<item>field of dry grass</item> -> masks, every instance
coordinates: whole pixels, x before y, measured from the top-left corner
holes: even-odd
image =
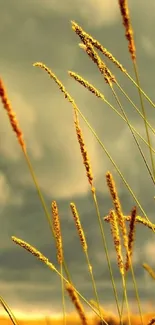
[[[11,321],[14,325],[43,325],[47,324],[80,325],[99,325],[103,324],[110,325],[143,325],[154,324],[155,313],[142,314],[141,307],[135,275],[132,263],[136,228],[139,222],[154,232],[155,225],[151,222],[132,191],[118,167],[97,135],[84,116],[67,90],[51,69],[41,62],[37,62],[33,65],[39,68],[46,72],[57,85],[67,100],[71,103],[73,110],[74,124],[82,159],[96,211],[97,219],[100,228],[103,245],[111,278],[111,282],[114,293],[114,299],[117,307],[118,317],[101,309],[92,267],[89,257],[88,247],[84,232],[76,205],[72,201],[70,204],[71,211],[75,222],[75,227],[85,255],[91,280],[95,298],[95,303],[90,302],[77,290],[76,286],[70,279],[69,271],[65,260],[61,230],[61,217],[59,214],[58,202],[52,200],[51,207],[51,213],[49,213],[32,167],[23,134],[18,123],[16,116],[12,107],[2,79],[0,79],[0,96],[4,108],[8,116],[12,128],[16,135],[35,185],[48,222],[52,231],[56,246],[57,257],[59,269],[39,251],[30,244],[14,236],[12,238],[13,242],[18,245],[23,249],[23,255],[27,251],[44,264],[59,276],[62,290],[62,303],[63,319],[27,320],[17,320],[1,296],[0,300],[2,305],[8,314],[8,318],[0,318],[0,325],[11,325]],[[140,86],[139,78],[137,70],[136,51],[127,0],[118,0],[118,2],[128,44],[129,52],[132,61],[135,74],[135,82],[129,75],[125,69],[100,43],[87,33],[76,23],[72,21],[72,29],[79,38],[82,43],[80,46],[97,67],[100,73],[104,76],[104,80],[110,88],[121,112],[117,111],[96,88],[81,76],[70,70],[68,75],[116,111],[127,124],[135,141],[137,148],[142,156],[146,165],[147,170],[152,181],[155,185],[155,171],[152,148],[149,133],[151,127],[147,120],[142,95],[155,107]],[[135,206],[131,208],[131,212],[129,216],[124,215],[122,207],[117,189],[117,185],[111,172],[107,171],[105,177],[113,208],[109,211],[107,216],[103,219],[100,214],[92,168],[80,123],[80,118],[82,118],[99,143],[127,187],[135,202]],[[112,73],[99,55],[97,51],[103,54],[115,64],[135,85],[139,94],[141,105],[141,113],[131,100],[130,102],[143,118],[147,141],[132,127],[122,106],[117,93],[117,88],[121,89],[116,77]],[[114,243],[123,291],[123,301],[119,302],[108,251],[104,229],[104,222],[108,222],[111,229],[111,239]],[[128,272],[131,272],[139,313],[136,315],[131,314],[127,292],[127,288],[126,277]],[[66,311],[65,297],[64,293],[66,290],[72,302],[77,314],[69,316]],[[150,154],[151,168],[147,162],[137,139],[138,135],[147,146]],[[95,312],[91,319],[86,313],[83,305],[86,304]],[[144,269],[155,279],[154,272],[145,262]],[[122,311],[125,305],[127,312],[124,316]],[[138,206],[140,212],[138,216],[137,210]],[[129,226],[128,232],[127,222]]]
[[[63,325],[64,323],[63,318],[52,319],[52,316],[51,318],[43,319],[36,319],[38,320],[32,319],[26,320],[22,319],[18,319],[18,324],[21,325],[53,325]],[[72,313],[72,314],[67,315],[66,321],[66,325],[79,325],[82,323],[81,322],[78,317],[77,314]],[[116,325],[120,324],[118,316],[117,318],[113,313],[108,313],[105,319],[109,325]],[[147,313],[143,315],[143,317],[144,325],[147,325],[151,319],[155,318],[155,313]],[[139,315],[136,315],[132,314],[131,317],[131,325],[141,325],[141,320]],[[88,321],[89,319],[89,325],[98,325],[100,324],[100,320],[96,317],[92,316],[93,317],[89,316]],[[7,317],[1,317],[0,320],[0,324],[3,325],[11,325],[11,320]],[[123,325],[128,325],[128,317],[124,315],[123,320]]]

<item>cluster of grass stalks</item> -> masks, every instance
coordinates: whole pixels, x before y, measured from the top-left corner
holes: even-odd
[[[84,325],[88,325],[90,321],[84,309],[84,304],[89,306],[94,313],[94,320],[95,324],[145,324],[153,324],[155,320],[152,314],[144,315],[142,309],[132,259],[137,224],[140,223],[154,232],[155,226],[150,220],[122,173],[105,146],[81,111],[77,106],[74,100],[61,82],[51,69],[41,62],[36,62],[33,67],[38,67],[47,72],[50,77],[56,83],[66,99],[71,103],[73,110],[73,120],[81,154],[92,197],[96,211],[97,221],[99,225],[104,250],[111,279],[111,283],[118,314],[117,316],[107,313],[101,307],[98,295],[93,269],[89,256],[89,249],[83,227],[81,223],[77,208],[74,202],[70,202],[70,207],[86,261],[94,294],[94,300],[90,301],[79,292],[73,282],[65,260],[61,230],[61,216],[59,216],[58,205],[57,201],[52,201],[51,206],[51,213],[46,205],[37,180],[31,163],[22,131],[17,121],[17,119],[8,97],[3,81],[0,78],[0,95],[3,106],[6,111],[12,128],[16,135],[26,161],[37,191],[41,203],[51,230],[52,235],[55,241],[57,258],[60,268],[59,269],[43,255],[43,254],[30,244],[12,235],[13,242],[19,245],[32,254],[60,277],[62,292],[63,324],[67,324],[67,307],[65,301],[65,291],[67,292],[79,316],[80,323]],[[118,0],[118,2],[128,44],[129,53],[132,61],[135,74],[135,81],[122,65],[109,51],[74,21],[71,22],[72,28],[81,41],[80,46],[96,66],[107,84],[109,86],[119,108],[121,113],[109,102],[101,92],[81,76],[72,71],[68,71],[70,77],[79,83],[94,95],[102,100],[120,116],[128,126],[134,139],[141,156],[144,161],[149,176],[152,182],[155,183],[155,171],[153,155],[155,151],[152,147],[150,137],[150,132],[155,133],[154,129],[147,119],[144,103],[144,97],[154,108],[155,105],[143,90],[141,89],[136,58],[136,49],[128,6],[127,0]],[[130,194],[134,198],[135,206],[131,208],[131,212],[129,216],[124,215],[116,185],[112,173],[108,170],[105,176],[113,207],[104,218],[101,216],[94,181],[94,176],[86,145],[80,124],[80,118],[82,118],[100,145],[126,186]],[[104,61],[104,55],[127,76],[136,88],[139,94],[141,110],[139,109],[129,97],[117,80]],[[116,252],[118,266],[122,283],[122,300],[119,302],[114,276],[108,251],[104,227],[104,221],[110,224],[112,238]],[[146,132],[146,141],[141,135],[131,124],[117,94],[117,90],[120,90],[144,121],[144,125]],[[135,319],[129,310],[131,309],[127,293],[127,277],[129,272],[131,272],[139,312]],[[1,303],[8,314],[13,324],[17,325],[18,322],[7,304],[1,296],[0,298]],[[148,148],[150,154],[151,168],[144,154],[138,140],[138,136],[143,141]],[[145,262],[143,266],[153,279],[155,279],[155,272]],[[128,314],[124,316],[124,304]],[[137,214],[137,208],[139,208],[141,216]],[[129,231],[126,223],[129,222]]]

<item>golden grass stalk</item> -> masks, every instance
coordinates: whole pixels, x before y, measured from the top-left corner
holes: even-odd
[[[128,242],[127,231],[123,216],[121,205],[116,188],[114,180],[112,174],[109,172],[107,172],[106,175],[106,179],[107,183],[112,199],[115,209],[117,216],[118,223],[123,236],[123,240],[124,246],[126,250],[126,253],[128,253]]]
[[[137,107],[129,97],[123,89],[119,84],[116,79],[115,76],[114,77],[108,69],[109,73],[109,77],[106,77],[107,78],[106,81],[109,82],[109,84],[111,87],[112,85],[111,81],[113,81],[115,82],[118,87],[122,92],[128,100],[131,103],[138,113],[143,119],[155,135],[155,131],[154,129],[146,119]],[[104,96],[100,93],[91,85],[81,77],[80,78],[80,79],[78,78],[79,76],[74,73],[69,71],[69,73],[75,80],[79,82],[98,97],[102,98],[107,104],[113,108],[112,105],[110,105],[108,101],[105,100]],[[100,70],[103,75],[103,67],[102,69],[103,62],[98,55],[93,49],[91,46],[91,51],[89,52],[93,54],[89,54],[90,57],[92,55],[94,63],[96,63]],[[131,130],[134,128],[129,124],[127,117],[126,115],[125,118],[123,118],[128,124]],[[106,68],[104,63],[104,69],[106,76],[107,76],[106,72],[107,66]],[[82,46],[82,45],[80,46],[86,49],[86,45]],[[149,142],[148,146],[150,147],[151,144]],[[121,115],[121,114],[116,111],[117,113],[117,114]],[[151,149],[154,153],[154,151],[151,146]],[[123,110],[123,115],[125,115],[124,111]],[[109,81],[110,77],[111,79],[110,83]],[[144,160],[144,156],[143,154],[143,158]],[[86,41],[85,43],[87,44]],[[146,142],[145,139],[144,141]],[[96,59],[95,57],[96,55]],[[89,46],[90,48],[90,45]],[[93,53],[92,52],[93,50]],[[122,108],[121,109],[122,111]],[[137,131],[136,132],[137,134]]]
[[[39,186],[33,169],[28,155],[26,150],[26,146],[24,141],[23,138],[23,134],[19,127],[15,114],[13,110],[10,102],[6,93],[6,92],[5,88],[1,79],[0,80],[0,95],[4,108],[7,112],[10,122],[14,132],[15,132],[19,143],[22,148],[24,155],[27,164],[33,180],[37,190],[38,195],[40,200],[47,219],[52,233],[54,237],[54,232],[52,224],[50,215],[48,212],[44,199]],[[63,264],[68,279],[70,279],[70,277],[65,260],[64,259]]]
[[[123,236],[123,243],[126,251],[126,255],[129,260],[129,264],[131,267],[132,277],[135,290],[136,296],[137,301],[140,315],[142,323],[143,325],[142,310],[141,312],[140,300],[137,287],[136,281],[132,264],[130,258],[130,256],[128,248],[128,239],[126,226],[123,215],[121,205],[117,192],[114,180],[112,174],[109,172],[107,172],[106,175],[107,184],[109,188],[112,199],[115,209],[117,217],[117,221],[118,223]],[[127,307],[128,309],[128,303],[127,299],[126,288],[125,278],[126,277],[122,276],[123,285],[124,289],[124,297],[126,301]],[[128,318],[129,316],[129,308],[128,310]],[[122,305],[122,310],[123,308],[123,303]]]
[[[89,183],[90,183],[92,189],[93,187],[93,176],[91,167],[90,162],[88,155],[87,148],[86,150],[85,144],[83,138],[82,131],[79,125],[77,120],[75,119],[74,123],[75,123],[76,132],[78,140],[80,147],[81,152],[83,160],[83,163],[85,167],[86,171],[87,178]]]
[[[52,210],[53,222],[53,227],[56,241],[57,251],[57,258],[60,265],[62,264],[63,260],[63,254],[62,243],[62,239],[60,225],[60,219],[58,211],[58,207],[56,201],[53,201],[51,205]]]
[[[81,76],[76,73],[72,71],[68,71],[69,75],[73,78],[74,78],[74,80],[78,82],[83,86],[89,91],[97,97],[104,101],[106,103],[107,103],[110,108],[112,108],[115,113],[117,113],[127,124],[126,118],[123,117],[123,115],[121,115],[119,111],[117,111],[115,107],[108,102],[103,94],[91,84]],[[149,146],[148,142],[144,139],[134,127],[130,124],[131,129],[136,133],[147,146]],[[143,119],[144,119],[143,115],[141,113],[130,99],[127,95],[128,99],[136,109]],[[149,127],[155,135],[155,131],[148,121],[147,122],[147,123]],[[155,149],[151,148],[154,153],[155,153]],[[117,81],[116,82],[117,84]],[[123,92],[123,89],[122,90]]]
[[[51,79],[52,78],[58,86],[60,90],[64,95],[64,97],[68,99],[68,101],[72,104],[74,111],[75,115],[78,110],[77,105],[76,105],[74,100],[66,90],[64,86],[61,82],[56,76],[46,65],[41,62],[37,62],[32,65],[35,67],[39,67],[47,72]]]
[[[136,216],[136,223],[140,223],[152,230],[153,230],[154,233],[155,231],[155,224],[154,224],[149,221],[148,221],[144,218],[140,216]],[[131,216],[124,216],[124,220],[130,222],[131,222]],[[105,216],[104,218],[103,216],[104,221],[108,222],[110,221],[110,217],[109,216]]]
[[[3,300],[2,296],[0,296],[0,303],[4,309],[7,313],[10,319],[14,325],[19,325],[14,315],[4,299]]]
[[[81,244],[83,248],[84,252],[86,252],[88,248],[85,236],[80,220],[80,218],[75,205],[74,203],[70,203],[70,206],[72,213],[75,223],[78,233]]]
[[[96,210],[99,224],[100,229],[103,243],[104,248],[106,255],[107,260],[112,283],[115,297],[116,302],[118,311],[119,316],[120,315],[120,311],[119,306],[117,293],[115,284],[112,271],[111,265],[108,253],[108,249],[107,247],[105,235],[102,223],[98,204],[97,200],[95,187],[93,185],[93,176],[87,150],[85,144],[81,129],[79,124],[78,113],[77,111],[76,114],[74,118],[75,128],[76,126],[76,132],[78,140],[80,147],[81,153],[83,158],[83,162],[86,170],[88,181],[90,183],[91,189],[92,194],[95,205]]]
[[[13,115],[14,117],[12,110],[10,112],[10,109],[11,107],[7,97],[1,80],[0,81],[0,96],[2,99],[2,103],[3,101],[4,106],[7,110],[8,113],[9,111],[8,115],[12,117],[12,120],[10,121],[14,121],[11,123],[15,123],[15,119],[13,119]],[[0,296],[0,303],[1,305],[4,309],[8,315],[11,321],[14,325],[18,325],[18,323],[13,313],[6,302],[2,296]],[[16,129],[18,125],[18,124],[17,122]],[[4,94],[3,92],[4,90]],[[2,98],[1,96],[2,94]],[[22,148],[23,150],[23,147]]]
[[[134,103],[127,94],[124,90],[120,85],[116,79],[116,82],[115,82],[118,87],[127,99],[132,105],[135,109],[139,115],[140,115],[144,122],[146,122],[147,126],[150,128],[153,133],[154,134],[155,134],[155,130],[152,126],[148,121],[146,118],[146,116],[144,116]],[[150,147],[150,144],[149,145]]]
[[[129,262],[131,265],[131,269],[133,280],[134,285],[136,293],[138,305],[141,319],[143,325],[143,320],[142,313],[140,305],[140,302],[138,292],[135,278],[133,269],[132,265],[130,261],[130,254],[129,257]],[[155,225],[154,225],[150,222],[143,218],[139,216],[136,216],[135,219],[134,223],[134,227],[135,227],[135,223],[141,223],[151,229],[155,232]],[[130,221],[130,224],[132,219],[131,217],[132,216],[124,216],[124,220],[126,221]],[[104,220],[108,222],[110,222],[110,216],[106,216],[105,218],[104,216]],[[122,305],[122,311],[123,309],[123,303]],[[147,267],[145,263],[144,265]],[[121,313],[122,315],[122,312]]]
[[[117,113],[117,109],[116,111],[111,104],[106,101],[104,96],[92,85],[88,83],[88,82],[78,75],[72,72],[69,72],[69,73],[73,78],[84,86],[90,91],[98,97],[100,97],[106,102],[107,102],[110,107],[112,107]],[[121,116],[127,123],[135,140],[139,150],[141,154],[145,164],[152,179],[155,184],[155,181],[150,169],[150,168],[146,160],[143,152],[137,140],[133,131],[133,129],[130,123],[129,122],[127,117],[121,105],[121,104],[118,99],[116,94],[112,88],[114,95],[122,111],[125,118],[122,117],[122,114]],[[130,191],[130,192],[136,201],[139,207],[140,207],[139,203],[133,194],[131,188],[129,189],[128,185],[125,181],[126,186],[127,186]],[[114,162],[112,161],[104,147],[104,151],[105,150],[108,156],[117,170],[118,172],[118,170]],[[119,173],[122,179],[124,180],[121,174]],[[150,143],[148,143],[148,146],[150,146]],[[140,111],[137,108],[138,112]],[[146,219],[147,217],[145,213]],[[101,97],[102,95],[104,97]],[[151,149],[152,151],[152,146]]]
[[[83,43],[86,44],[86,41],[89,40],[93,46],[99,50],[105,55],[115,64],[116,64],[119,69],[123,72],[125,72],[126,71],[124,67],[116,60],[110,52],[106,49],[95,39],[90,35],[83,30],[76,22],[72,21],[71,20],[72,28],[75,32],[80,38]]]
[[[128,125],[136,143],[142,157],[150,175],[152,179],[154,184],[155,184],[155,172],[153,176],[149,166],[147,162],[144,154],[136,137],[129,122],[128,118],[123,108],[113,87],[112,82],[115,82],[116,84],[116,79],[115,77],[110,71],[100,58],[96,51],[94,50],[92,45],[91,44],[88,40],[89,39],[85,39],[85,44],[80,44],[82,48],[84,48],[88,55],[93,61],[97,66],[99,70],[104,76],[105,82],[108,83],[117,102],[123,114]],[[149,148],[151,144],[149,138],[148,137]],[[118,88],[122,89],[121,87]]]
[[[146,218],[149,221],[147,216],[142,206],[131,188],[125,179],[123,175],[115,162],[103,143],[99,138],[97,134],[83,114],[80,110],[75,103],[75,102],[73,99],[66,90],[62,83],[60,81],[50,69],[44,64],[40,62],[36,62],[38,63],[34,63],[33,66],[37,66],[41,68],[46,71],[49,75],[58,85],[58,86],[64,95],[72,105],[74,110],[74,114],[78,115],[77,114],[77,112],[79,113],[86,124],[95,137],[98,142],[108,157],[112,164],[115,168],[132,196],[143,214]]]
[[[60,219],[59,215],[58,208],[56,201],[53,201],[51,205],[52,210],[53,222],[53,227],[56,241],[57,251],[57,256],[58,262],[60,265],[60,272],[62,276],[63,274],[63,266],[62,268],[63,262],[63,254],[62,239],[60,223]],[[63,319],[64,325],[66,324],[66,320],[65,303],[64,286],[64,282],[62,277],[61,276],[61,281],[62,297],[63,315]]]
[[[71,284],[66,284],[66,289],[69,295],[71,300],[74,305],[79,316],[81,320],[81,324],[84,325],[88,325],[88,320],[86,316],[86,314],[83,307],[77,294],[75,290],[73,285]]]
[[[133,33],[133,32],[130,20],[128,7],[127,2],[127,0],[118,0],[122,17],[123,21],[123,24],[125,28],[126,32],[126,34],[125,34],[128,41],[128,45],[129,51],[131,55],[132,60],[134,61],[136,58],[136,50],[134,42]]]
[[[121,239],[120,237],[118,223],[119,225],[118,217],[114,210],[111,210],[110,213],[110,221],[111,231],[113,239],[116,252],[118,267],[120,271],[122,277],[123,291],[124,296],[126,303],[128,314],[128,318],[129,324],[131,324],[129,307],[127,295],[126,286],[125,276],[123,259],[121,245]],[[121,317],[120,320],[122,319]],[[122,317],[122,314],[121,315]]]
[[[78,140],[79,142],[82,155],[84,164],[86,169],[87,177],[90,184],[95,204],[95,206],[97,210],[97,214],[100,227],[104,246],[108,263],[110,273],[113,286],[114,293],[116,301],[119,314],[120,314],[119,308],[118,301],[117,293],[113,276],[107,248],[106,241],[102,224],[99,210],[95,193],[95,189],[92,182],[93,182],[93,177],[88,156],[87,150],[85,150],[85,145],[81,136],[82,136],[81,130],[79,126],[78,115],[78,111],[87,124],[90,129],[92,130],[91,126],[89,124],[83,115],[80,111],[75,103],[75,102],[66,90],[62,83],[59,80],[51,70],[44,64],[40,62],[38,62],[33,64],[33,66],[36,66],[41,68],[45,70],[49,75],[57,84],[60,90],[73,106],[75,119],[74,121],[76,129]]]
[[[47,71],[51,78],[53,78],[58,85],[60,89],[64,94],[67,99],[72,103],[74,109],[74,113],[76,116],[76,120],[78,120],[77,117],[77,113],[79,112],[85,122],[91,131],[95,136],[97,140],[114,166],[121,177],[123,181],[135,200],[142,212],[146,217],[147,219],[147,216],[144,210],[139,202],[136,197],[129,185],[126,181],[124,177],[114,161],[111,156],[108,152],[104,145],[100,140],[96,133],[88,122],[84,116],[75,104],[74,100],[71,97],[67,92],[66,90],[62,84],[49,68],[48,68],[42,63],[35,63],[34,66],[38,66],[42,68]],[[108,254],[107,247],[105,242],[105,238],[104,231],[102,225],[101,219],[96,196],[95,192],[95,188],[93,186],[92,191],[93,197],[97,213],[99,223],[101,231],[104,246],[108,263],[109,269],[110,272],[113,285],[114,293],[115,297],[117,300],[117,306],[120,317],[121,316],[119,308],[117,294],[115,285],[112,273],[111,266]],[[136,284],[134,280],[134,284],[136,287]]]
[[[20,128],[17,120],[16,115],[14,112],[10,102],[8,98],[6,90],[3,82],[1,78],[0,80],[0,96],[3,106],[7,113],[13,130],[16,134],[16,136],[21,147],[24,152],[26,152],[26,146],[23,138],[23,134]]]
[[[146,113],[144,105],[142,96],[140,88],[140,84],[139,77],[137,69],[137,65],[135,61],[134,62],[134,68],[137,81],[137,83],[139,86],[138,90],[141,104],[142,111],[144,118],[144,122],[146,133],[147,139],[148,145],[149,143],[149,149],[151,162],[153,174],[154,181],[155,179],[155,168],[154,159],[152,151],[151,141],[150,137],[147,122],[146,124],[147,118]]]
[[[132,135],[135,141],[139,151],[143,159],[148,171],[151,178],[154,184],[155,184],[155,176],[153,175],[152,174],[151,170],[143,152],[139,143],[132,129],[131,125],[125,112],[117,95],[113,87],[111,86],[113,85],[110,85],[112,92],[122,112],[128,125]],[[148,139],[149,148],[150,150],[150,143]],[[144,121],[145,123],[145,118]]]
[[[126,75],[141,92],[150,104],[155,108],[155,105],[147,95],[140,87],[135,81],[129,74],[125,68],[122,65],[104,46],[100,44],[100,42],[95,39],[90,35],[83,30],[76,22],[72,21],[71,20],[72,26],[72,28],[80,38],[85,45],[86,40],[84,39],[88,39],[93,46],[97,49],[104,55],[114,63],[122,72],[126,74]]]
[[[70,203],[70,205],[72,213],[75,223],[78,233],[80,241],[84,251],[86,257],[88,268],[91,278],[94,292],[97,304],[97,307],[100,314],[100,318],[102,319],[102,313],[101,311],[99,299],[95,282],[92,265],[91,265],[88,253],[88,247],[85,235],[83,228],[81,224],[80,218],[78,212],[74,203]]]
[[[97,66],[99,70],[104,77],[106,83],[107,83],[111,86],[112,86],[112,82],[115,82],[115,78],[112,74],[110,70],[107,68],[106,64],[102,61],[97,53],[93,48],[93,47],[89,41],[86,41],[86,45],[84,44],[79,44],[81,48],[85,50],[88,55]]]
[[[76,73],[72,71],[68,71],[69,75],[73,78],[74,78],[74,80],[78,82],[91,92],[93,94],[97,97],[102,99],[105,100],[105,99],[104,95],[99,92],[95,87],[82,77]]]
[[[115,249],[116,251],[118,267],[122,276],[124,276],[124,266],[122,253],[121,246],[121,241],[119,233],[118,222],[118,220],[114,210],[111,210],[109,214],[110,220],[111,231],[114,242]]]
[[[151,148],[151,142],[149,134],[148,129],[146,122],[147,119],[142,97],[140,87],[140,83],[139,78],[136,61],[136,51],[134,43],[133,33],[131,25],[131,23],[129,15],[128,3],[127,0],[119,0],[119,4],[122,17],[126,32],[126,37],[129,43],[129,52],[130,52],[133,63],[134,69],[135,74],[137,83],[139,87],[138,89],[143,115],[145,118],[144,122],[145,126],[146,133],[148,142],[149,143],[150,155],[152,167],[154,179],[155,179],[155,168],[153,156]]]
[[[142,265],[144,269],[148,272],[151,277],[155,280],[155,272],[147,263],[143,263],[143,265]]]
[[[61,277],[62,277],[66,284],[71,284],[57,269],[54,265],[54,264],[49,261],[47,257],[46,257],[38,250],[36,248],[25,241],[21,239],[14,236],[11,237],[11,238],[13,241],[15,243],[26,250],[27,251],[33,255],[39,260],[47,266],[53,271],[54,271]],[[100,317],[100,316],[96,310],[91,305],[75,287],[74,285],[74,289],[76,293],[90,308],[94,311],[96,315]]]
[[[127,272],[128,271],[130,267],[130,264],[133,252],[134,237],[135,233],[136,223],[136,207],[134,207],[131,212],[131,217],[129,226],[128,241],[128,248],[129,256],[127,253],[126,258],[125,268]],[[129,257],[130,255],[130,259]]]

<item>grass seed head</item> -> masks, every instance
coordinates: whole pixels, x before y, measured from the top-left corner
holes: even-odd
[[[46,264],[50,263],[49,262],[48,258],[47,258],[39,251],[34,247],[23,240],[20,239],[14,236],[12,236],[12,240],[17,244],[22,247],[33,255],[37,257],[38,259]],[[53,269],[55,269],[54,267],[53,265]]]
[[[128,253],[130,254],[126,254],[126,259],[125,268],[127,272],[129,269],[132,256],[133,252],[134,237],[135,233],[136,223],[136,207],[134,207],[131,212],[131,217],[129,226],[128,241]],[[130,260],[129,258],[130,256]]]
[[[131,55],[133,62],[136,58],[136,51],[134,41],[133,35],[133,31],[131,25],[128,6],[127,0],[119,0],[119,4],[122,17],[123,21],[123,24],[125,28],[126,32],[125,34],[128,41],[128,45],[129,51]]]
[[[21,146],[23,151],[26,152],[26,146],[23,138],[23,134],[20,128],[14,112],[10,102],[7,95],[4,85],[2,80],[0,78],[0,97],[5,110],[6,110],[13,130],[16,134],[18,141]]]
[[[59,264],[62,264],[63,260],[63,256],[62,241],[61,230],[60,225],[60,221],[58,209],[56,201],[53,201],[51,206],[52,208],[53,223],[53,227],[56,241],[57,251],[57,257]]]
[[[99,70],[104,77],[106,83],[108,83],[112,88],[112,82],[115,82],[116,80],[115,78],[107,67],[106,65],[101,59],[97,53],[94,49],[91,43],[88,40],[84,43],[86,44],[80,44],[80,47],[84,49],[88,55],[97,66]]]
[[[76,116],[77,119],[77,107],[74,100],[67,91],[65,87],[64,87],[62,83],[57,77],[46,65],[41,62],[37,62],[33,64],[33,66],[38,67],[39,67],[47,72],[51,79],[52,78],[58,86],[60,90],[64,95],[64,97],[72,104],[74,111],[74,113]]]
[[[80,220],[76,207],[74,203],[70,203],[71,210],[73,215],[73,217],[75,221],[75,223],[79,236],[82,246],[85,252],[87,251],[87,245],[85,236]]]
[[[79,315],[81,320],[81,324],[84,325],[88,325],[88,321],[83,307],[77,294],[73,286],[74,285],[72,285],[68,283],[67,285],[66,283],[66,289],[76,309]]]
[[[126,71],[126,69],[121,65],[119,61],[117,61],[115,57],[105,48],[95,39],[90,35],[83,30],[78,24],[72,21],[72,28],[80,38],[83,43],[86,44],[86,39],[88,39],[91,44],[103,54],[113,62],[121,71],[125,73]]]
[[[69,75],[72,77],[78,82],[82,85],[97,97],[103,99],[104,101],[104,96],[91,84],[86,80],[85,79],[74,72],[70,71],[68,71]]]
[[[155,231],[155,224],[154,224],[151,222],[147,220],[146,219],[146,218],[140,216],[136,216],[136,223],[140,223],[145,226],[152,230],[153,230],[154,233]],[[126,221],[130,222],[131,220],[131,216],[123,216],[125,221]],[[104,219],[104,221],[109,222],[110,220],[109,216],[105,216]]]
[[[74,123],[75,123],[76,131],[77,136],[80,147],[81,153],[83,158],[83,162],[85,167],[88,180],[92,188],[93,186],[93,176],[90,163],[88,156],[88,152],[87,152],[83,137],[81,129],[77,120],[75,120]]]
[[[124,275],[124,269],[123,258],[121,250],[121,242],[120,238],[118,225],[117,218],[117,217],[114,210],[111,210],[109,215],[110,219],[111,231],[114,242],[115,250],[116,250],[118,266],[121,274]]]
[[[128,252],[128,240],[126,227],[123,214],[122,211],[121,205],[117,192],[114,180],[112,174],[109,172],[107,172],[106,175],[106,179],[108,187],[109,188],[112,199],[115,209],[117,216],[118,223],[120,227],[123,237],[124,242],[124,246],[126,250],[127,254]]]

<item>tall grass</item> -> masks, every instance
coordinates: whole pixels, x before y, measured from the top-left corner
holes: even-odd
[[[131,324],[132,320],[130,309],[130,305],[127,292],[127,274],[131,271],[140,317],[141,324],[143,324],[143,313],[139,296],[138,288],[132,260],[136,229],[138,222],[149,228],[154,232],[155,226],[149,219],[138,199],[106,147],[74,101],[72,97],[58,78],[51,69],[41,62],[37,62],[33,65],[44,70],[57,85],[64,96],[71,103],[73,110],[73,121],[82,159],[93,200],[96,211],[97,220],[101,235],[103,247],[107,261],[117,310],[120,323],[123,324],[123,308],[125,302],[128,313],[128,324]],[[136,56],[136,49],[127,0],[118,0],[122,20],[125,30],[125,34],[128,44],[129,53],[132,61],[135,75],[135,81],[129,74],[119,61],[102,45],[74,21],[71,22],[72,28],[81,41],[80,46],[96,66],[99,72],[103,75],[104,81],[109,86],[116,103],[121,111],[121,113],[109,102],[101,92],[81,76],[72,71],[68,71],[71,78],[78,82],[95,96],[102,100],[122,118],[129,128],[142,158],[151,181],[155,184],[155,169],[153,156],[155,150],[152,146],[150,138],[150,132],[155,133],[153,126],[148,122],[143,97],[155,108],[155,105],[145,92],[141,89]],[[63,242],[61,232],[61,216],[59,216],[58,209],[56,201],[52,201],[52,217],[46,205],[32,165],[29,156],[23,134],[18,123],[16,115],[12,107],[2,79],[0,79],[0,95],[4,109],[6,110],[12,128],[15,133],[30,172],[46,217],[50,227],[53,238],[55,240],[57,257],[60,267],[60,271],[40,252],[30,244],[12,235],[12,240],[44,263],[60,277],[62,293],[62,303],[64,318],[64,324],[66,324],[66,318],[67,306],[65,300],[65,290],[68,292],[69,296],[77,311],[81,324],[88,325],[89,321],[85,312],[82,302],[88,305],[102,324],[109,324],[105,314],[100,305],[93,269],[89,256],[87,242],[84,228],[82,226],[78,212],[74,203],[70,203],[72,213],[86,260],[94,292],[94,302],[89,301],[77,290],[76,285],[72,282],[70,273],[66,263],[63,248]],[[116,285],[108,250],[104,224],[100,211],[94,180],[95,171],[92,171],[91,162],[89,158],[89,154],[82,131],[80,124],[80,118],[82,118],[104,151],[134,199],[136,206],[132,208],[129,216],[124,215],[114,179],[111,172],[107,170],[106,177],[107,185],[112,199],[112,203],[114,207],[103,220],[110,223],[112,237],[116,251],[118,266],[122,280],[122,301],[119,301]],[[117,66],[129,79],[137,89],[139,96],[141,110],[137,107],[117,80],[98,52],[105,56]],[[131,124],[129,120],[117,93],[117,88],[121,91],[143,120],[146,133],[147,141],[141,135]],[[2,297],[0,297],[0,302],[8,314],[13,324],[17,325],[18,323],[12,312]],[[151,168],[137,139],[137,135],[143,141],[148,148],[150,156]],[[155,280],[155,273],[145,262],[143,266]],[[137,216],[137,207],[139,207],[143,216]],[[127,222],[129,222],[129,232],[127,232]],[[149,324],[153,324],[154,320],[152,317]]]

